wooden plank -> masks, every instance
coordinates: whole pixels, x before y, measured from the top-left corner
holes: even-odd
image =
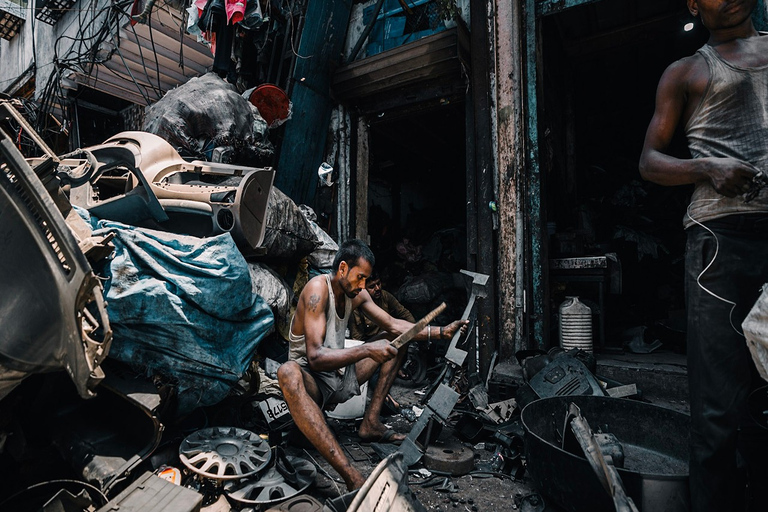
[[[150,72],[149,76],[144,70],[140,63],[131,61],[124,53],[125,63],[118,58],[114,58],[104,63],[103,66],[122,78],[127,81],[131,81],[135,80],[155,93],[159,93],[161,96],[167,91],[173,88],[178,83],[174,81],[169,82],[168,77],[161,73],[159,87],[155,70],[147,67]],[[131,72],[133,79],[128,73],[127,68]]]
[[[98,83],[105,83],[135,95],[139,95],[143,100],[139,104],[146,105],[159,99],[163,93],[150,86],[138,79],[135,82],[126,75],[115,71],[102,64],[97,66],[91,77]]]
[[[442,49],[454,49],[458,41],[454,30],[439,33],[382,53],[352,63],[337,70],[334,77],[334,83],[353,77],[367,74],[395,64],[433,53]]]
[[[529,262],[531,279],[532,304],[529,310],[529,319],[531,323],[531,348],[545,349],[544,320],[545,311],[544,298],[545,291],[541,247],[542,234],[541,217],[541,183],[539,153],[538,112],[538,76],[539,36],[538,32],[539,24],[535,14],[535,0],[526,0],[525,29],[526,94],[527,103],[526,122],[528,145],[527,161],[528,167],[526,196],[529,222],[527,226],[530,256]]]
[[[458,73],[461,69],[455,55],[437,53],[419,57],[411,61],[403,62],[345,81],[334,86],[334,91],[339,98],[352,98],[367,94],[382,92],[388,89],[404,85],[420,79],[423,76],[429,76],[430,68],[435,70],[446,68],[442,64],[448,63],[447,71]]]
[[[497,343],[497,267],[494,229],[498,219],[490,204],[497,201],[496,184],[495,146],[493,142],[494,108],[489,78],[495,69],[495,58],[491,58],[491,32],[488,25],[493,19],[489,10],[493,6],[493,2],[471,2],[470,7],[471,27],[472,33],[470,42],[472,54],[471,87],[469,91],[473,98],[475,123],[474,129],[475,151],[477,222],[476,226],[478,243],[477,266],[473,271],[488,275],[491,285],[487,287],[485,297],[477,300],[476,311],[475,350],[469,350],[468,377],[471,386],[475,382],[484,382],[490,371],[490,365]]]
[[[130,43],[130,48],[141,47],[145,60],[154,62],[151,44],[148,38],[140,34],[136,34],[131,31],[124,31],[120,33],[122,38],[121,47],[125,44]],[[185,45],[184,60],[184,73],[188,76],[198,76],[206,73],[213,61],[212,57],[207,57],[207,63],[200,63],[196,60],[202,57],[191,58],[187,51],[187,47]],[[182,70],[178,65],[178,52],[156,44],[155,49],[158,56],[173,64],[177,69]]]
[[[149,27],[142,25],[135,25],[134,29],[139,38],[143,40],[142,46],[150,51],[153,49],[152,40],[154,40],[154,49],[157,51],[178,62],[179,56],[180,43],[178,39],[178,34],[175,34],[166,27],[152,27],[152,35],[150,38]],[[200,53],[198,50],[185,44],[184,49],[185,54],[194,52]],[[131,37],[133,30],[126,28],[124,33]],[[199,70],[200,64],[195,65],[190,62],[189,65]],[[213,63],[213,57],[210,57],[208,66]],[[185,59],[185,65],[187,65],[186,58]]]
[[[466,83],[459,79],[451,81],[444,78],[440,78],[433,80],[425,80],[405,87],[366,97],[361,98],[355,101],[355,109],[362,113],[373,114],[397,108],[398,112],[407,107],[418,104],[423,107],[438,106],[446,102],[457,102],[464,101],[466,97]]]
[[[496,135],[498,147],[499,196],[498,269],[497,277],[499,310],[498,323],[499,355],[501,360],[510,360],[518,350],[528,349],[523,317],[524,313],[525,268],[523,264],[524,251],[523,236],[524,217],[522,212],[525,162],[524,154],[523,87],[524,82],[523,73],[523,5],[519,2],[506,2],[497,5],[496,28],[496,91],[498,120]]]
[[[91,76],[76,74],[74,78],[79,83],[114,96],[119,97],[140,105],[148,105],[143,96],[138,93],[134,85],[133,90],[128,90],[124,88],[128,84],[122,81],[120,86],[117,81],[108,82],[102,78],[98,79]]]
[[[197,76],[197,74],[188,74],[192,70],[187,67],[187,74],[183,73],[177,63],[159,54],[156,54],[157,62],[153,56],[151,59],[146,51],[141,51],[139,46],[135,43],[131,41],[123,40],[120,46],[120,52],[124,58],[137,66],[130,69],[136,69],[143,75],[150,77],[150,79],[156,82],[157,78],[157,66],[159,65],[161,78],[163,78],[174,86],[180,83],[184,83],[193,76]]]
[[[163,62],[163,59],[158,58],[157,63],[154,59],[148,60],[145,52],[142,61],[142,56],[136,51],[134,51],[137,47],[130,42],[130,46],[125,44],[121,44],[120,53],[136,77],[137,74],[151,83],[157,85],[158,78],[158,66],[161,83],[167,83],[169,87],[163,87],[164,91],[181,83],[185,83],[192,76],[187,76],[180,72],[180,68],[175,68]],[[109,61],[122,65],[122,62],[118,56]]]
[[[361,67],[367,68],[368,67],[374,68],[389,60],[396,60],[404,54],[411,53],[415,51],[419,51],[418,48],[428,45],[440,45],[442,41],[446,39],[450,41],[455,39],[457,29],[454,28],[443,31],[397,47],[363,59],[358,60],[344,66],[343,69],[355,69]]]
[[[357,146],[355,182],[355,237],[369,242],[368,238],[368,201],[369,167],[370,157],[369,153],[370,137],[370,130],[367,118],[359,117],[357,124]]]
[[[453,29],[430,36],[396,49],[356,62],[338,70],[334,76],[334,92],[337,97],[348,102],[383,93],[389,90],[401,88],[428,79],[456,77],[460,81],[462,70],[467,68],[469,51],[466,30],[460,26]]]
[[[334,90],[339,91],[343,91],[346,89],[354,89],[354,87],[361,83],[384,80],[391,76],[406,73],[409,71],[438,62],[449,61],[455,62],[455,67],[459,68],[455,47],[440,48],[433,52],[420,55],[414,55],[413,57],[403,60],[390,61],[375,69],[371,68],[364,70],[360,70],[360,73],[354,76],[351,75],[343,79],[336,79],[334,85]]]
[[[435,60],[412,68],[404,67],[408,64],[403,62],[403,66],[392,70],[391,74],[378,78],[374,76],[361,77],[355,87],[345,90],[334,90],[339,99],[350,101],[354,99],[381,93],[395,89],[400,89],[408,85],[428,79],[442,79],[452,77],[457,80],[461,80],[461,69],[456,59],[441,59],[435,55]]]

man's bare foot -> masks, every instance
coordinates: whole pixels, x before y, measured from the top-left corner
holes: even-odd
[[[372,425],[364,420],[359,429],[358,434],[361,440],[369,442],[384,442],[395,443],[400,442],[407,437],[405,434],[401,434],[387,428],[384,424],[379,422],[377,425]]]

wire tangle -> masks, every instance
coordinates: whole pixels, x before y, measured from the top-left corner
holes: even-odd
[[[156,52],[150,13],[147,20],[152,55],[145,59],[143,46],[137,44],[144,77],[137,77],[131,69],[120,51],[121,27],[129,31],[137,43],[141,39],[132,25],[127,22],[131,19],[130,10],[133,4],[132,0],[88,0],[88,4],[79,9],[69,25],[54,42],[53,68],[39,97],[40,103],[34,126],[41,134],[68,133],[73,98],[61,84],[74,73],[81,79],[97,81],[100,70],[133,82],[138,93],[148,105],[161,97],[164,92],[161,87],[158,56]],[[101,66],[116,57],[123,63],[119,73],[111,67]],[[75,36],[67,35],[74,23],[78,28]],[[156,80],[150,79],[150,66],[156,75]],[[57,117],[63,118],[62,124],[55,121]],[[146,61],[150,59],[155,61],[150,65]]]

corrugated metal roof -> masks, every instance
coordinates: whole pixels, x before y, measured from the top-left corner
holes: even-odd
[[[153,12],[150,24],[137,24],[133,26],[128,23],[121,27],[119,48],[108,62],[95,66],[90,74],[77,73],[72,77],[79,83],[138,104],[146,105],[158,100],[170,89],[207,72],[213,62],[213,57],[208,47],[183,31],[181,27],[186,25],[184,13],[167,5],[156,8]]]

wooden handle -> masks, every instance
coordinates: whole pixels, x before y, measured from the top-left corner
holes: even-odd
[[[410,341],[436,317],[445,310],[446,304],[443,302],[436,308],[429,313],[416,323],[409,329],[391,342],[392,346],[398,349]]]

